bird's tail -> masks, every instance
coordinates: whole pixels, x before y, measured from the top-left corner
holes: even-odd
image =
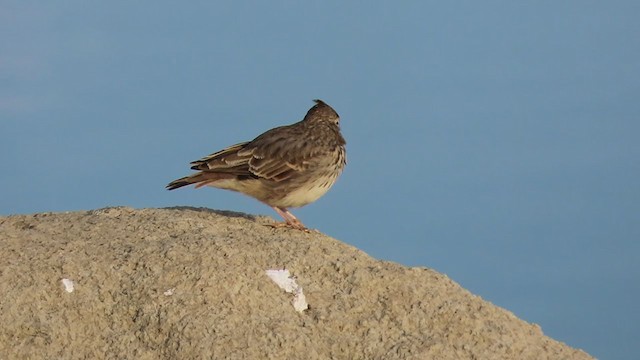
[[[199,172],[173,181],[169,183],[166,187],[167,190],[172,190],[193,184],[195,184],[197,188],[204,186],[214,181],[219,180],[223,177],[219,174],[203,172]]]

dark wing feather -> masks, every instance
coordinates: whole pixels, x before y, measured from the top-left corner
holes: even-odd
[[[250,142],[244,142],[226,148],[222,150],[209,155],[199,160],[191,162],[191,169],[207,172],[221,172],[239,175],[250,175],[248,163],[251,157],[244,155],[239,155],[239,151],[243,149]]]

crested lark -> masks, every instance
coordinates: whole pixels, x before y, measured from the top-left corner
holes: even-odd
[[[166,189],[171,190],[192,184],[197,188],[207,186],[236,191],[250,196],[272,207],[285,221],[287,226],[303,230],[307,228],[286,208],[303,206],[315,201],[325,194],[334,183],[346,164],[345,141],[340,132],[339,123],[339,115],[328,105],[320,100],[314,100],[316,104],[309,110],[303,120],[293,124],[272,129],[262,134],[253,140],[231,146],[191,163],[193,169],[199,172],[170,182]]]

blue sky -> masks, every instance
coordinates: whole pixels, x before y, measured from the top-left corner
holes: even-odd
[[[0,1],[0,162],[0,214],[79,210],[122,205],[137,207],[200,206],[278,216],[266,206],[238,194],[213,189],[165,191],[165,183],[189,173],[188,162],[228,145],[247,140],[272,127],[300,120],[315,98],[326,100],[341,115],[349,162],[343,175],[324,199],[294,212],[303,222],[379,258],[413,266],[426,266],[444,273],[474,293],[540,326],[546,334],[604,359],[638,358],[637,336],[640,332],[640,63],[640,3],[636,1],[544,1],[528,2],[484,1],[375,3],[328,1],[311,4],[300,2],[188,2],[6,1]]]

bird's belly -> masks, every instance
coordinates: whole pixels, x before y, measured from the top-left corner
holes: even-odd
[[[240,181],[228,179],[222,179],[208,184],[208,186],[240,192],[255,198],[269,205],[286,208],[291,207],[300,207],[311,203],[317,200],[325,194],[332,186],[335,182],[337,176],[323,177],[311,183],[306,183],[302,180],[299,184],[265,182],[258,180],[252,180]]]
[[[311,203],[317,200],[325,194],[331,187],[334,181],[315,182],[311,184],[297,188],[289,192],[275,202],[277,207],[300,207]]]

